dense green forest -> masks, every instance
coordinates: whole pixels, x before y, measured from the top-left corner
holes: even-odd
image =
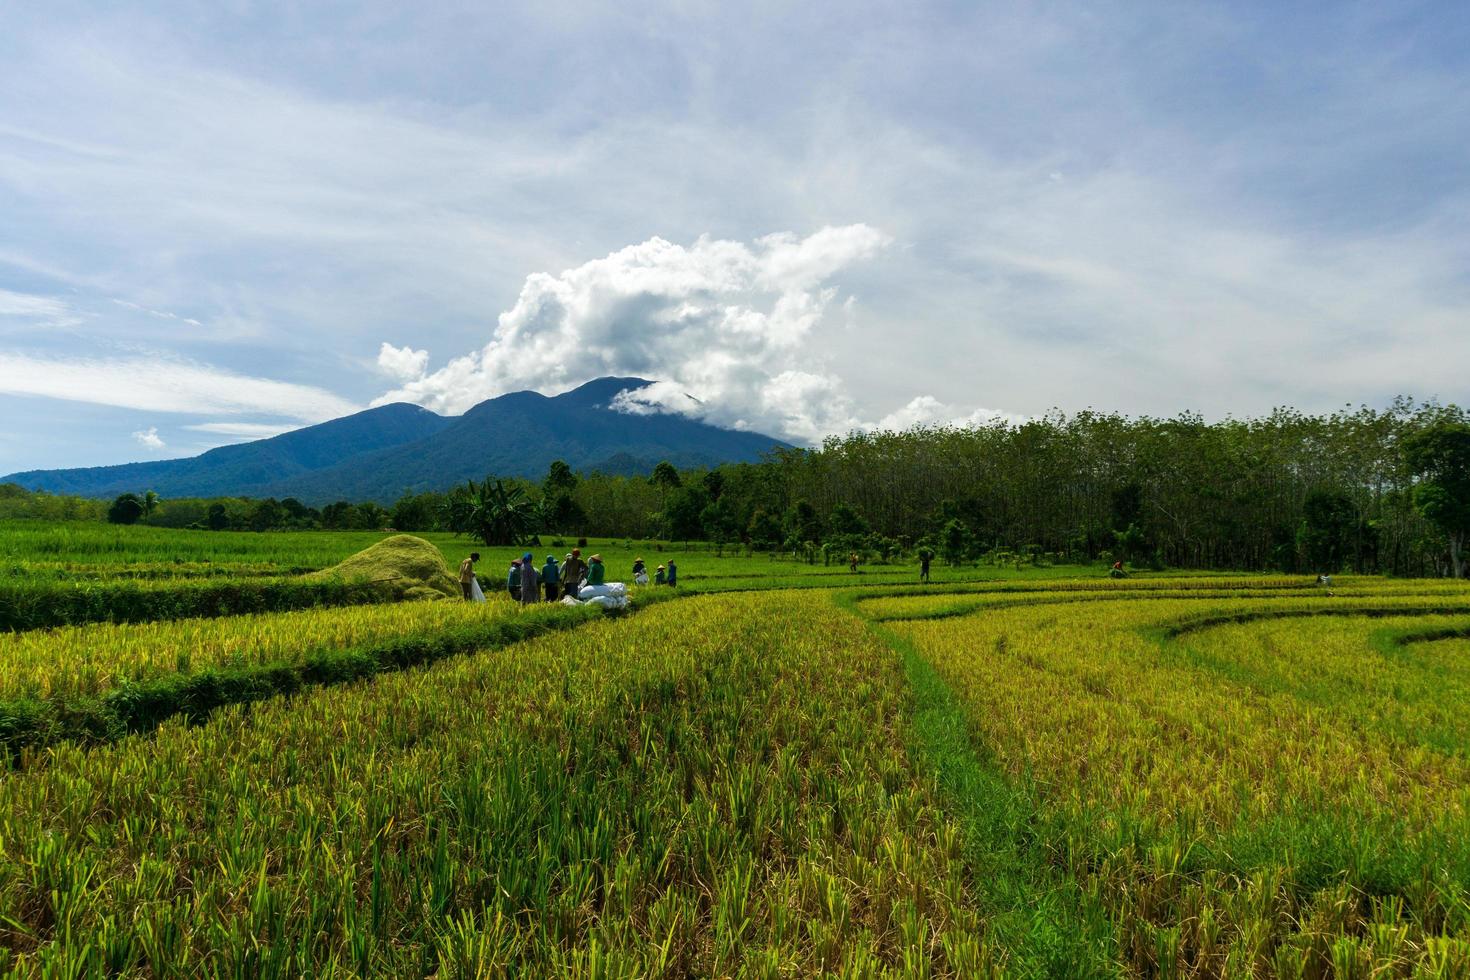
[[[543,531],[567,534],[711,541],[799,553],[812,560],[852,551],[883,558],[926,549],[955,564],[999,553],[1052,560],[1120,560],[1163,567],[1382,572],[1406,576],[1462,573],[1461,546],[1470,530],[1470,427],[1461,408],[1399,400],[1384,410],[1361,408],[1322,416],[1281,409],[1263,418],[1207,422],[1193,413],[1163,420],[1090,412],[966,428],[928,427],[831,437],[819,449],[776,452],[761,462],[682,472],[662,463],[650,477],[576,474],[558,462],[541,482],[491,479],[443,493],[407,494],[391,508],[342,501],[316,511],[289,500],[154,500],[144,492],[111,502],[84,501],[0,487],[0,516],[133,521],[179,527],[276,529],[302,527],[474,531],[509,540]]]

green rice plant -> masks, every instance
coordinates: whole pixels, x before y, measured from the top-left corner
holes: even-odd
[[[196,722],[222,706],[252,702],[313,687],[345,683],[478,650],[504,646],[541,633],[572,628],[604,614],[598,607],[549,604],[527,607],[504,601],[483,605],[413,603],[388,608],[388,616],[377,610],[332,611],[300,622],[242,622],[243,617],[222,621],[204,633],[215,645],[204,647],[198,662],[176,658],[173,670],[150,657],[188,622],[159,627],[130,650],[131,660],[114,650],[104,660],[131,673],[129,679],[101,679],[95,671],[76,673],[56,650],[45,650],[31,661],[31,681],[45,687],[45,696],[22,695],[0,700],[0,757],[23,768],[32,764],[38,749],[64,740],[107,741],[152,728],[176,714]],[[241,656],[239,639],[253,636],[270,638]],[[652,595],[634,601],[645,606],[666,596]],[[86,628],[62,637],[74,641]]]
[[[856,619],[809,592],[667,602],[628,617],[354,685],[219,711],[203,725],[163,724],[154,737],[95,748],[53,747],[46,764],[0,781],[0,963],[18,975],[290,976],[359,975],[847,975],[1000,976],[1008,964],[970,898],[960,838],[911,764],[906,726],[908,697],[900,660]]]
[[[37,629],[95,622],[140,622],[198,617],[228,616],[328,606],[343,606],[383,602],[386,596],[369,582],[328,578],[248,579],[227,580],[163,581],[47,582],[26,579],[0,582],[0,632]]]
[[[320,607],[281,613],[254,613],[208,619],[195,618],[119,624],[97,623],[0,635],[0,660],[6,667],[0,678],[0,700],[66,698],[100,694],[119,686],[143,683],[166,674],[297,662],[309,652],[356,647],[391,637],[432,632],[503,617],[521,608],[498,593],[483,605],[458,602],[404,602],[340,608]]]

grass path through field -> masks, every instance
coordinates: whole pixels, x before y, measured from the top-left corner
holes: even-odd
[[[1016,786],[977,748],[955,694],[911,642],[859,612],[860,592],[841,592],[833,597],[838,605],[867,620],[868,628],[902,658],[904,673],[912,695],[911,750],[921,771],[939,784],[947,813],[961,824],[965,834],[965,855],[976,897],[987,917],[987,942],[1010,953],[1009,974],[1034,977],[1065,976],[1081,978],[1120,976],[1115,957],[1116,939],[1103,907],[1084,893],[1075,880],[1050,866],[1042,845],[1029,831],[1036,807],[1023,787]]]

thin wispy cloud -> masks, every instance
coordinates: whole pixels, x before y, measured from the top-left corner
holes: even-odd
[[[152,309],[130,301],[114,298],[113,303],[124,308],[147,314],[150,316],[165,320],[172,320],[198,327],[202,325],[201,321],[188,317],[184,317],[172,312]]]
[[[298,425],[238,422],[213,422],[185,425],[185,429],[219,435],[251,440],[268,438],[301,428]]]
[[[64,301],[50,296],[36,295],[0,289],[0,318],[7,318],[40,327],[60,327],[71,326],[82,322],[82,318]]]
[[[0,393],[43,397],[152,412],[197,414],[204,413],[231,414],[247,413],[282,416],[308,422],[319,422],[355,412],[359,407],[324,389],[238,374],[208,365],[157,357],[122,357],[91,359],[61,359],[0,351]]]

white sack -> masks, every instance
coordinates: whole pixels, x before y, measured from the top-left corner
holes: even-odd
[[[579,597],[584,601],[596,597],[626,597],[626,585],[621,582],[613,582],[602,585],[595,585],[584,586],[579,593]]]

